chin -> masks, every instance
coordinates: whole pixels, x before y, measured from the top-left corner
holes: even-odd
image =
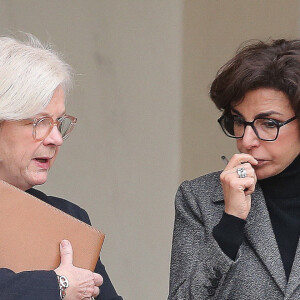
[[[260,169],[258,168],[254,170],[256,171],[255,172],[258,180],[260,180],[268,178],[276,175],[282,172],[284,170],[274,170],[274,168],[273,167],[270,171],[270,168],[262,169],[264,168]]]
[[[40,175],[31,179],[33,180],[30,180],[31,185],[33,186],[37,185],[41,185],[45,183],[47,180],[47,173],[42,176],[41,175],[43,174],[38,174]]]
[[[263,174],[256,173],[257,179],[258,180],[262,180],[267,178],[270,177],[270,176]]]
[[[40,185],[44,184],[47,180],[46,179],[44,180],[36,180],[34,184],[35,185]]]

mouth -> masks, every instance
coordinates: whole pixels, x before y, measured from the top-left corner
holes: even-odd
[[[37,157],[33,159],[38,167],[42,169],[49,169],[50,167],[50,162],[52,158],[53,157]]]
[[[261,166],[266,164],[271,160],[260,159],[256,158],[257,162],[258,160],[258,165],[256,166]]]
[[[46,158],[35,158],[35,160],[40,161],[38,162],[44,163],[48,161],[50,159]]]

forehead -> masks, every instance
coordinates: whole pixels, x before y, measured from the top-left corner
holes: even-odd
[[[51,100],[44,110],[39,114],[37,115],[43,115],[56,116],[54,117],[59,116],[65,113],[65,94],[63,88],[59,86],[54,92]]]
[[[267,112],[272,110],[284,115],[294,113],[292,107],[288,98],[285,93],[280,91],[268,88],[261,88],[256,90],[250,91],[246,93],[242,101],[241,101],[232,107],[245,116],[254,116],[257,114]]]

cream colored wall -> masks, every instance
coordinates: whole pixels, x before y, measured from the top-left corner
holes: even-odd
[[[47,184],[40,188],[48,193],[66,198],[87,209],[95,227],[102,229],[107,234],[102,253],[102,258],[116,288],[125,299],[136,300],[166,299],[168,290],[169,262],[174,213],[173,209],[174,195],[180,181],[223,167],[219,157],[223,154],[230,156],[234,150],[232,142],[224,137],[215,121],[219,114],[207,97],[208,87],[219,67],[230,57],[241,42],[248,38],[287,37],[296,37],[298,33],[299,1],[265,0],[222,1],[210,0],[133,0],[84,0],[26,0],[0,0],[0,27],[3,34],[20,30],[33,33],[43,40],[50,40],[65,56],[77,73],[68,111],[79,118],[78,125],[63,147]]]

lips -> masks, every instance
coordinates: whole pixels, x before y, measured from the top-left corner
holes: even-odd
[[[45,170],[50,168],[50,160],[54,157],[37,157],[33,159],[38,167],[42,169],[46,169]]]
[[[269,162],[271,160],[260,159],[256,158],[257,162],[258,160],[258,165],[256,166],[261,166]]]
[[[44,158],[36,158],[34,159],[42,163],[45,162],[46,162],[50,159]]]
[[[254,157],[257,161],[268,161],[270,160],[257,158]]]

